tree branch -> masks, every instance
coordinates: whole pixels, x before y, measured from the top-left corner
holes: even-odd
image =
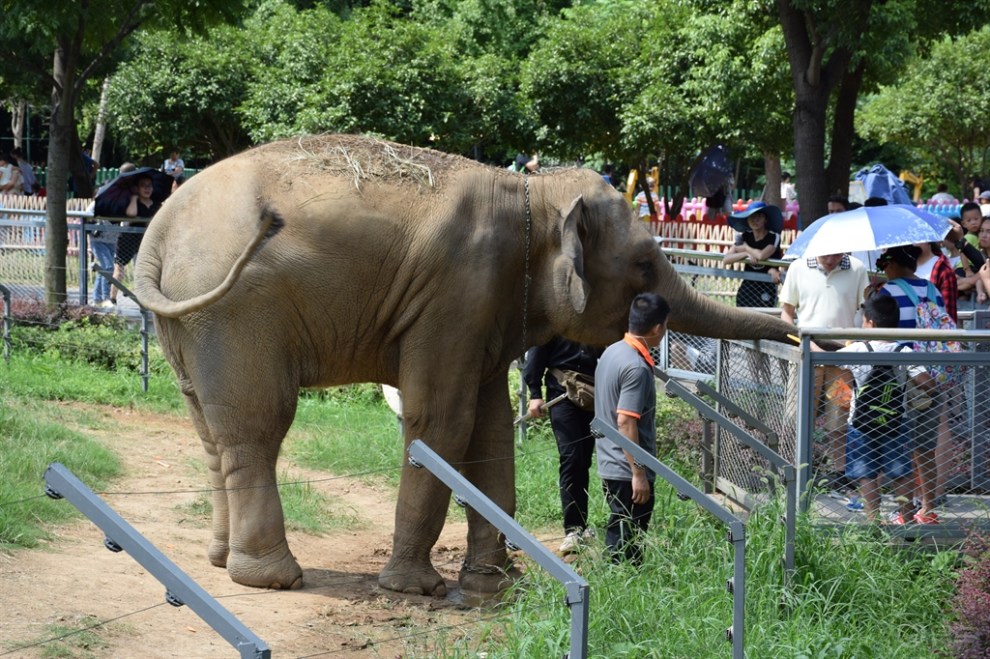
[[[144,22],[136,16],[145,5],[152,4],[153,0],[136,0],[121,24],[120,28],[114,36],[102,46],[97,54],[76,78],[74,92],[78,93],[81,87],[99,65],[122,43],[124,39],[136,30]]]

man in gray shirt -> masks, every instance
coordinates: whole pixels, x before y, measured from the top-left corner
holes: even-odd
[[[653,360],[649,351],[659,345],[665,333],[670,308],[665,298],[653,293],[644,293],[636,296],[631,305],[627,332],[623,338],[606,349],[599,361],[595,374],[595,416],[652,454],[656,455],[656,392]],[[611,511],[606,530],[606,545],[614,561],[626,559],[635,564],[642,562],[642,552],[634,536],[647,531],[654,507],[653,474],[640,465],[627,453],[610,440],[600,437],[596,442],[598,473],[603,482],[604,494]]]

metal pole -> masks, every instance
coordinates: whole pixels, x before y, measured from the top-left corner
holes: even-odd
[[[84,218],[81,218],[79,225],[79,276],[80,280],[79,293],[79,305],[85,305],[88,300],[88,233]]]
[[[802,335],[801,344],[801,358],[799,364],[799,375],[797,415],[796,422],[798,433],[795,459],[797,486],[797,491],[803,498],[801,506],[806,512],[811,502],[811,467],[813,463],[813,422],[812,405],[813,377],[810,344],[810,338]]]
[[[142,389],[145,394],[148,390],[149,384],[149,338],[151,321],[150,320],[150,312],[141,306],[140,311],[142,319],[141,338],[142,349],[141,360],[141,367]]]
[[[571,612],[571,636],[570,651],[567,655],[568,659],[584,659],[587,655],[587,633],[589,584],[560,558],[545,547],[511,517],[421,440],[417,439],[410,443],[408,450],[409,461],[412,466],[426,468],[454,493],[459,500],[470,507],[503,533],[509,546],[520,549],[536,561],[552,576],[566,587],[566,602]]]
[[[165,600],[174,606],[187,605],[229,643],[239,650],[241,658],[270,659],[271,654],[267,644],[250,630],[97,496],[62,464],[51,463],[45,473],[46,494],[54,499],[65,498],[106,534],[105,545],[112,552],[126,551],[154,577],[166,587]]]
[[[517,417],[520,421],[517,425],[516,433],[517,443],[521,445],[527,437],[527,429],[526,416],[528,412],[527,401],[528,403],[527,388],[523,376],[523,372],[526,362],[526,352],[516,361],[519,373],[519,388],[517,391],[518,407],[519,413]]]
[[[744,659],[745,613],[745,557],[746,553],[745,540],[745,525],[741,522],[734,522],[730,527],[730,539],[733,544],[734,554],[734,573],[731,591],[733,595],[733,625],[730,631],[729,638],[733,645],[733,659]]]
[[[5,362],[9,363],[11,350],[11,336],[12,314],[12,296],[11,291],[6,287],[0,284],[0,293],[3,297],[4,303],[3,331],[4,349],[4,358]]]

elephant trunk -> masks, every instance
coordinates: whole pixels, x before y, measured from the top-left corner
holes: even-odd
[[[233,264],[224,280],[212,290],[187,300],[175,301],[167,297],[161,289],[162,265],[162,256],[159,250],[161,244],[159,234],[152,234],[152,240],[144,243],[148,249],[143,249],[135,273],[135,287],[140,305],[161,317],[176,318],[204,309],[222,298],[233,287],[245,267],[264,240],[278,232],[283,227],[283,221],[277,213],[265,206],[262,210],[258,229],[252,240],[244,249]]]
[[[670,330],[693,335],[725,339],[766,339],[789,343],[794,343],[787,336],[797,334],[796,328],[775,316],[736,308],[713,300],[699,293],[685,282],[661,252],[659,268],[661,285],[659,292],[670,302],[671,310],[668,326]]]

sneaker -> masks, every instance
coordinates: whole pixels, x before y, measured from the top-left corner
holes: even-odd
[[[862,512],[865,506],[863,498],[858,496],[851,496],[846,505],[847,510],[854,512]]]
[[[559,549],[561,554],[564,555],[580,552],[582,539],[581,534],[575,531],[567,533]]]
[[[912,518],[915,523],[925,525],[933,525],[939,523],[938,515],[930,511],[919,511],[914,514]]]
[[[582,540],[586,541],[593,540],[596,536],[596,530],[592,527],[587,527],[581,534]]]
[[[904,516],[902,515],[900,511],[894,511],[890,513],[888,520],[890,524],[895,525],[905,525],[906,523]]]

